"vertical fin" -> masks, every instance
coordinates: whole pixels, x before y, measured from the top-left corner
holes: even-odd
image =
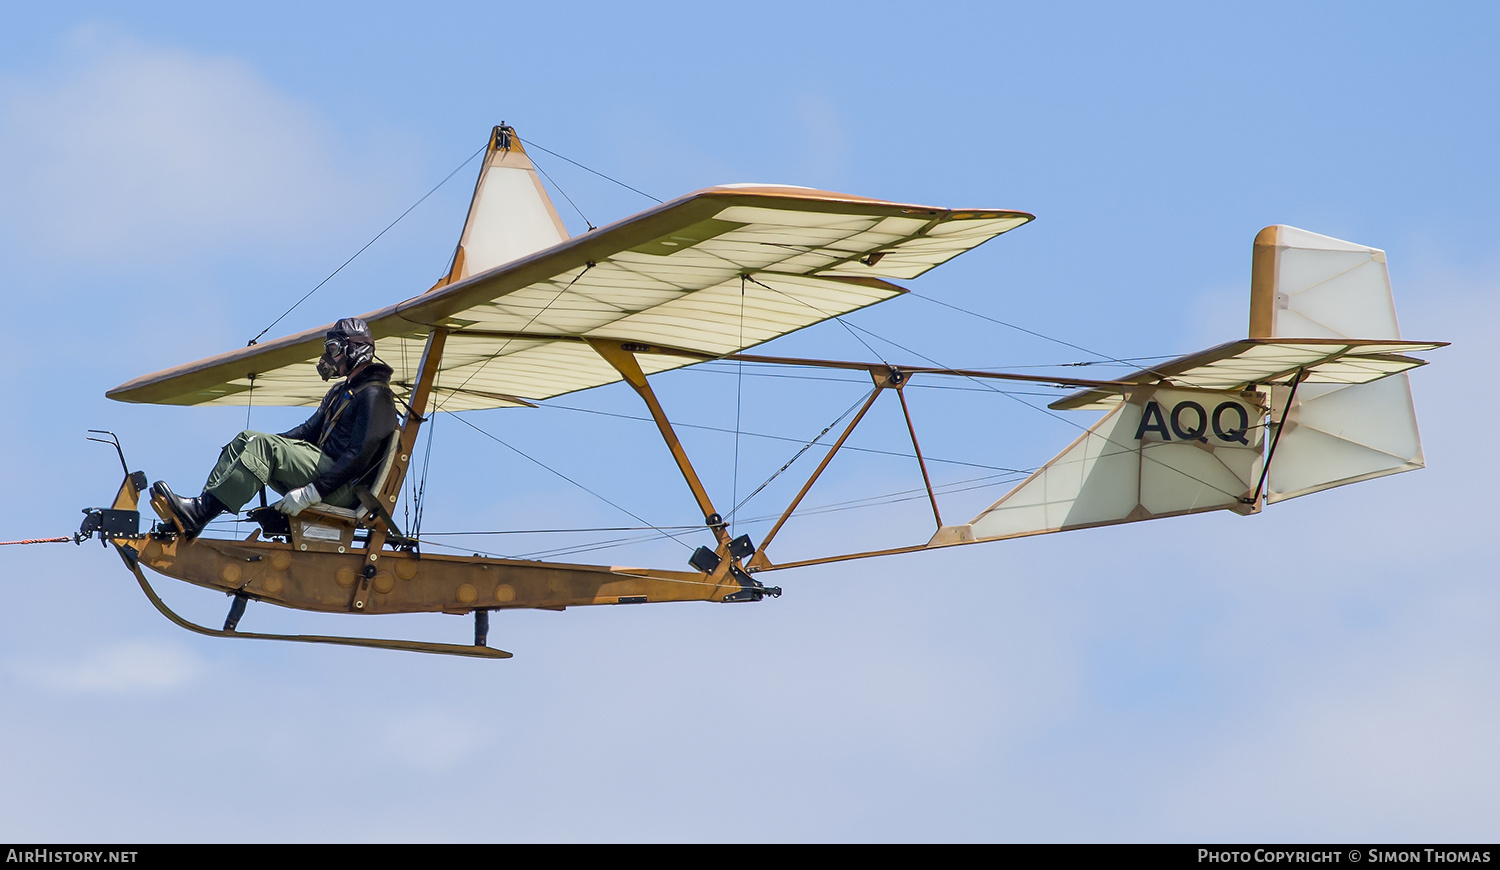
[[[1396,339],[1400,336],[1384,251],[1281,225],[1264,228],[1256,237],[1252,262],[1251,337]],[[1271,503],[1343,485],[1425,466],[1408,376],[1404,374],[1361,385],[1301,385],[1290,409],[1269,474],[1266,498]],[[1272,420],[1280,420],[1288,395],[1288,387],[1272,388]]]

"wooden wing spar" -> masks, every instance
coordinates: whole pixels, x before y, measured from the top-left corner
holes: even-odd
[[[1034,218],[1011,210],[960,210],[889,202],[795,187],[741,184],[704,189],[578,237],[567,238],[539,186],[519,140],[510,135],[508,148],[492,142],[451,275],[421,296],[363,315],[377,339],[377,354],[397,371],[392,384],[412,386],[429,336],[436,327],[449,331],[434,386],[433,407],[450,411],[490,408],[540,400],[617,381],[622,375],[588,346],[587,340],[630,342],[689,351],[689,356],[654,356],[640,361],[646,375],[728,354],[904,293],[887,279],[912,279],[944,262]],[[253,384],[254,405],[315,406],[328,388],[313,370],[328,326],[320,327],[138,378],[107,392],[109,398],[129,402],[184,405],[243,405]],[[501,201],[520,204],[515,214],[498,210]]]

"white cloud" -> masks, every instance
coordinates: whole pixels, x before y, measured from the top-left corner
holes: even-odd
[[[16,660],[6,666],[19,681],[56,690],[73,693],[151,693],[166,692],[188,685],[207,669],[205,663],[193,653],[174,644],[155,641],[128,641],[70,660]]]
[[[278,91],[249,64],[238,59],[146,45],[99,26],[77,29],[65,43],[54,71],[0,79],[0,186],[8,191],[0,207],[0,225],[70,263],[125,259],[144,261],[170,252],[174,263],[203,250],[239,249],[256,241],[293,243],[330,215],[349,213],[360,188],[328,125],[315,110]]]

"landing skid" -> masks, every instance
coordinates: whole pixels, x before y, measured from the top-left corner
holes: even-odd
[[[123,549],[116,545],[127,567],[132,571],[146,597],[167,619],[180,627],[205,636],[228,638],[241,638],[350,646],[495,659],[507,659],[513,657],[513,653],[480,645],[465,645],[401,640],[331,636],[269,634],[210,629],[187,620],[170,609],[155,592],[136,561]]]

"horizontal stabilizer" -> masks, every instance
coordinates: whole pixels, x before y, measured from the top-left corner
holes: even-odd
[[[1343,385],[1368,383],[1424,365],[1427,361],[1406,355],[1446,346],[1444,342],[1406,342],[1391,340],[1355,340],[1334,338],[1288,339],[1253,338],[1231,342],[1124,376],[1121,381],[1140,384],[1163,383],[1177,386],[1216,390],[1240,390],[1289,380],[1298,375],[1301,383]],[[1095,388],[1076,392],[1049,405],[1056,410],[1110,409],[1123,400],[1117,389]]]

